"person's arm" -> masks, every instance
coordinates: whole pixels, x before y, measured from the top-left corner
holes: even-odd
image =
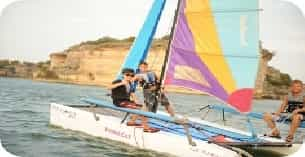
[[[138,99],[135,93],[133,91],[130,95],[131,100],[136,103],[138,102]]]
[[[136,74],[133,79],[133,81],[138,81],[142,78],[138,75],[140,74]]]
[[[126,85],[127,83],[127,82],[123,80],[121,81],[114,81],[110,86],[109,84],[108,89],[112,90],[113,89],[123,85]]]
[[[161,86],[162,80],[159,79],[162,79],[158,77],[154,71],[155,79],[156,77],[156,82],[160,84]],[[162,88],[164,87],[159,87]]]
[[[131,89],[130,93],[131,91],[130,96],[131,101],[134,101],[136,104],[138,101],[138,99],[135,93],[136,91],[136,84],[137,86],[136,82],[134,82],[130,84],[130,89],[131,87],[130,91]]]
[[[288,98],[286,95],[283,99],[281,106],[276,113],[278,115],[279,115],[283,112],[284,112],[288,104]]]
[[[155,77],[157,82],[158,82],[162,81],[160,79],[154,71],[153,73]]]

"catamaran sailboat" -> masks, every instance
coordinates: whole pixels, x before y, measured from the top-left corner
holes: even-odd
[[[300,145],[287,143],[283,140],[263,136],[255,133],[250,117],[262,119],[262,114],[251,112],[253,92],[258,66],[259,52],[258,19],[258,0],[178,0],[175,18],[172,29],[168,49],[164,61],[161,76],[162,83],[164,87],[175,86],[191,89],[214,97],[230,107],[212,105],[206,106],[209,108],[242,115],[248,117],[249,131],[247,132],[220,125],[196,118],[186,118],[181,116],[171,117],[160,111],[154,113],[114,106],[109,100],[101,100],[93,98],[85,98],[81,100],[89,105],[75,106],[52,103],[50,107],[50,124],[68,129],[83,132],[95,136],[122,142],[140,148],[171,154],[176,156],[209,157],[234,157],[242,155],[247,156],[252,155],[240,149],[244,147],[270,151],[286,155],[295,152]],[[154,0],[153,5],[142,28],[124,62],[121,68],[131,68],[136,70],[140,61],[145,60],[165,4],[166,0]],[[136,114],[148,117],[150,126],[161,130],[156,133],[145,133],[141,127],[126,126],[126,118],[129,114]]]

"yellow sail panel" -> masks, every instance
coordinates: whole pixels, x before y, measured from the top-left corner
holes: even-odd
[[[236,83],[234,79],[229,66],[223,53],[217,30],[209,0],[187,0],[185,12],[186,17],[190,28],[192,32],[195,44],[195,49],[199,57],[203,60],[206,65],[226,91],[226,92],[230,93],[236,90]]]

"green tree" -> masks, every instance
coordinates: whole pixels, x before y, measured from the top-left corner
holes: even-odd
[[[21,63],[17,60],[14,60],[10,62],[12,63],[10,64],[15,65],[19,65]]]
[[[0,68],[3,68],[10,65],[10,64],[9,60],[0,60]]]
[[[162,37],[161,40],[169,40],[170,39],[170,35],[166,35]]]
[[[291,84],[292,80],[290,76],[288,75],[290,74],[282,74],[280,75],[282,84],[283,85],[289,86]]]
[[[134,42],[135,38],[136,37],[133,36],[126,38],[121,41],[128,42]]]

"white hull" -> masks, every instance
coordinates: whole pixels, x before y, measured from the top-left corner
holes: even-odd
[[[16,156],[12,154],[7,151],[6,151],[2,145],[1,140],[0,141],[0,156],[3,157],[19,157],[17,156]]]
[[[145,149],[152,150],[164,153],[168,153],[176,156],[187,157],[224,157],[222,156],[231,157],[237,157],[238,155],[236,152],[229,150],[214,144],[209,144],[203,141],[194,140],[198,146],[190,146],[187,141],[186,137],[176,135],[161,131],[157,133],[147,133],[143,132],[142,128],[129,127],[124,124],[120,124],[121,119],[114,117],[97,114],[96,116],[100,118],[97,122],[92,113],[87,111],[58,104],[51,104],[50,109],[50,123],[53,125],[62,127],[65,129],[69,129],[86,133],[95,136],[109,139],[122,142],[141,149]]]
[[[50,107],[50,124],[61,127],[65,129],[70,129],[76,131],[80,131],[93,136],[105,138],[121,142],[142,149],[153,150],[159,152],[171,154],[176,156],[187,157],[235,157],[240,155],[235,152],[215,144],[208,143],[204,141],[193,139],[197,146],[193,146],[189,145],[186,137],[162,131],[155,133],[145,133],[142,128],[126,126],[126,124],[121,124],[121,118],[99,114],[95,115],[91,112],[78,108],[71,107],[59,104],[52,103]],[[296,151],[298,149],[293,147],[287,148],[280,148],[276,147],[264,148],[258,148],[276,152],[283,154],[290,154]],[[196,119],[190,119],[193,121],[197,121],[201,123],[220,128],[224,128],[224,126],[220,126],[216,124]],[[250,134],[231,128],[225,128],[225,129],[244,134]],[[271,142],[280,142],[280,140],[266,138]],[[99,120],[95,120],[97,116]]]

